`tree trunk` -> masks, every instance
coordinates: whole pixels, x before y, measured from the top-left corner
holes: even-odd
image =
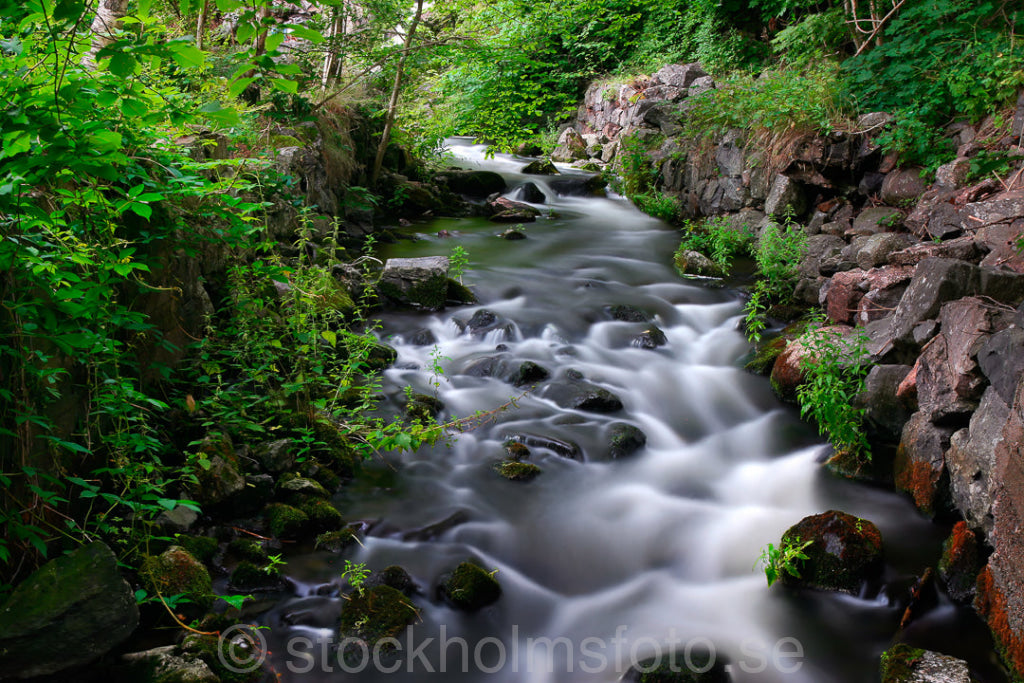
[[[415,15],[407,31],[403,45],[403,51],[398,63],[394,82],[388,106],[385,122],[385,126],[381,137],[370,179],[370,186],[375,187],[378,181],[387,147],[394,122],[403,79],[405,63],[417,28],[422,15],[424,0],[417,0]]]
[[[96,56],[102,49],[114,41],[122,20],[126,13],[127,7],[127,0],[100,0],[95,17],[89,29],[93,36],[91,47],[83,56],[81,61],[82,65],[89,69],[94,69]]]
[[[203,0],[201,4],[197,24],[196,37],[195,41],[198,49],[203,50],[204,48],[204,43],[205,31],[209,7],[209,0]]]

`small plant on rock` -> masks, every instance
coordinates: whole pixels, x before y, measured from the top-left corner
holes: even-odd
[[[804,551],[813,541],[800,542],[794,543],[782,543],[777,547],[770,543],[763,550],[758,560],[765,574],[769,588],[786,573],[800,579],[799,566],[799,561],[810,559]]]

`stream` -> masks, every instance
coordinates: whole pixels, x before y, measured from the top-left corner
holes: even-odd
[[[547,185],[550,178],[519,173],[529,159],[500,155],[487,160],[483,147],[455,139],[451,149],[462,167],[495,170],[506,176],[512,200],[520,197],[517,186],[531,180],[545,192],[544,216],[522,228],[528,239],[510,242],[496,236],[507,227],[479,218],[431,220],[402,230],[415,239],[384,247],[380,258],[446,255],[458,244],[470,254],[464,279],[481,303],[435,313],[387,313],[379,336],[398,350],[398,360],[385,374],[385,391],[397,411],[406,385],[444,401],[444,419],[512,405],[451,442],[367,463],[365,474],[334,499],[346,518],[367,523],[364,543],[339,555],[311,550],[288,558],[290,588],[262,618],[274,668],[284,682],[420,680],[526,682],[619,681],[632,664],[659,653],[712,651],[737,682],[877,682],[879,657],[896,632],[913,578],[937,562],[946,529],[921,517],[904,496],[832,477],[820,465],[828,450],[819,436],[773,395],[767,380],[742,370],[751,347],[738,329],[744,300],[735,289],[682,279],[671,266],[679,231],[638,211],[626,199],[560,196]],[[858,596],[768,587],[756,561],[763,548],[806,515],[836,508],[874,521],[886,541],[886,580]],[[421,616],[383,669],[369,661],[360,672],[345,672],[331,649],[342,604],[340,572],[346,559],[378,569],[397,564],[407,569],[422,590],[413,600]],[[905,637],[916,644],[970,659],[982,681],[1003,680],[989,662],[987,634],[972,613],[942,598],[910,626]],[[475,613],[458,612],[436,597],[440,577],[471,557],[495,576],[503,590],[498,602]],[[605,414],[560,407],[544,387],[580,378],[621,398],[622,410]],[[510,482],[494,472],[511,438],[526,443],[542,473],[530,482]],[[646,445],[627,458],[609,458],[609,434],[620,422],[636,426],[647,435]],[[502,371],[527,361],[540,365],[552,375],[531,391],[502,380]],[[653,324],[663,331],[668,343],[651,350],[633,341]],[[486,308],[497,320],[481,332],[465,327],[474,314]],[[645,313],[651,322],[617,320],[610,311],[624,305]]]

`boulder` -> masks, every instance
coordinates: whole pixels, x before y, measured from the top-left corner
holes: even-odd
[[[166,596],[184,594],[190,602],[202,609],[208,609],[212,604],[215,597],[212,591],[212,580],[205,566],[183,547],[173,545],[158,556],[146,557],[140,570],[140,575],[149,591],[154,594],[158,592]]]
[[[453,192],[473,198],[485,198],[496,192],[503,192],[507,186],[503,177],[496,172],[481,170],[449,170],[434,176],[434,182],[447,186]]]
[[[883,653],[881,659],[881,683],[974,683],[975,679],[971,675],[967,661],[935,652],[911,647],[901,642]]]
[[[548,384],[540,393],[541,397],[552,401],[562,408],[601,413],[610,413],[620,411],[623,407],[621,399],[610,391],[580,379],[566,379]]]
[[[576,443],[566,440],[544,435],[529,433],[519,432],[517,433],[507,434],[504,438],[506,442],[506,449],[512,450],[513,445],[517,444],[527,447],[527,456],[530,449],[538,448],[548,450],[562,457],[581,461],[583,457],[582,451]]]
[[[441,310],[446,303],[449,260],[445,255],[414,258],[392,258],[386,262],[377,288],[386,299],[399,305],[430,310]]]
[[[503,223],[523,223],[535,221],[541,212],[537,209],[525,203],[516,201],[503,197],[498,197],[488,203],[488,207],[493,213],[489,218],[492,222]]]
[[[848,592],[856,595],[864,581],[875,578],[880,574],[883,565],[881,533],[873,523],[840,511],[833,510],[806,517],[786,531],[782,538],[783,547],[800,547],[807,542],[811,542],[803,551],[809,558],[805,560],[798,560],[800,576],[782,572],[783,583],[789,586]]]
[[[709,258],[697,251],[685,249],[679,249],[674,256],[674,263],[677,270],[681,275],[689,275],[705,277],[720,277],[724,276],[724,269]]]
[[[771,188],[765,202],[764,210],[767,215],[775,218],[792,217],[800,217],[807,208],[807,201],[800,183],[784,175],[778,174],[772,182]]]
[[[569,162],[587,158],[586,144],[578,132],[574,129],[570,127],[565,129],[560,135],[557,141],[556,147],[551,151],[551,157],[552,161]]]
[[[1015,189],[998,193],[981,201],[972,202],[965,205],[961,214],[964,228],[968,230],[976,230],[988,225],[993,225],[999,223],[1011,223],[1020,218],[1024,218],[1024,190]]]
[[[197,484],[194,488],[193,498],[201,505],[215,505],[224,503],[245,489],[245,478],[240,471],[232,453],[228,458],[216,454],[209,459],[210,467],[198,469],[196,473]]]
[[[942,187],[952,189],[960,189],[965,185],[970,169],[970,160],[964,157],[960,157],[952,161],[947,163],[936,169],[936,184]]]
[[[550,376],[550,372],[545,368],[531,361],[524,361],[517,366],[506,378],[511,384],[518,387],[522,386],[533,385],[545,380]]]
[[[647,442],[647,435],[636,426],[626,423],[616,423],[611,426],[608,435],[608,454],[611,459],[619,459],[630,456],[645,446]]]
[[[969,603],[974,597],[978,574],[982,564],[982,549],[977,534],[962,520],[955,524],[943,547],[943,552],[938,565],[939,575],[945,584],[948,595],[958,602]]]
[[[97,659],[130,636],[139,623],[139,613],[132,590],[117,570],[117,558],[103,542],[94,542],[48,562],[15,587],[0,609],[0,669],[5,677],[24,678],[53,674]]]
[[[296,457],[291,439],[280,439],[274,441],[261,443],[254,448],[254,456],[263,471],[273,474],[280,474],[291,469],[295,462]]]
[[[865,275],[864,271],[858,269],[836,273],[822,290],[821,294],[824,298],[824,303],[826,314],[831,321],[837,324],[851,324],[858,308],[859,303],[865,292],[862,287]]]
[[[371,647],[377,646],[384,639],[393,639],[401,635],[407,627],[415,623],[419,615],[416,609],[402,592],[388,585],[378,585],[371,588],[355,591],[349,595],[343,606],[339,623],[339,630],[342,638],[357,638],[365,641]]]
[[[655,349],[668,343],[667,337],[661,329],[653,325],[651,325],[631,340],[631,345],[638,348],[645,349]]]
[[[368,577],[364,583],[364,588],[372,588],[376,586],[385,585],[390,587],[402,593],[407,596],[411,596],[419,592],[419,588],[413,578],[406,569],[398,565],[391,565],[379,571],[375,571]]]
[[[1006,404],[1012,404],[1015,390],[1024,372],[1024,329],[1015,324],[993,334],[980,349],[976,357],[977,362],[982,372],[992,386]]]
[[[494,466],[499,475],[511,481],[518,482],[527,482],[532,480],[542,473],[541,468],[535,464],[522,462],[521,461],[504,461]]]
[[[909,285],[914,269],[910,267],[900,267],[889,266],[881,268],[876,268],[866,272],[860,288],[868,290],[857,304],[854,320],[855,324],[867,326],[870,322],[887,317],[898,305]]]
[[[543,191],[533,182],[528,182],[519,187],[518,198],[525,202],[536,204],[542,204],[546,202],[546,197]]]
[[[1024,219],[1019,219],[1009,223],[1000,223],[981,227],[974,234],[973,239],[980,252],[988,252],[979,265],[995,268],[1009,269],[1017,273],[1024,273],[1024,253],[1019,246],[1021,238],[1024,233]]]
[[[934,425],[926,413],[918,412],[912,415],[903,429],[894,464],[894,482],[897,488],[910,494],[918,509],[931,516],[949,510],[951,506],[950,498],[949,477],[946,467],[946,455],[953,429]]]
[[[868,427],[884,440],[895,441],[899,439],[906,423],[912,413],[915,405],[897,395],[897,389],[910,372],[912,367],[905,365],[875,365],[869,372],[865,380],[863,393],[857,398],[857,403],[865,408],[865,417]]]
[[[493,332],[502,332],[505,338],[511,338],[514,334],[514,327],[512,323],[489,309],[476,310],[468,321],[456,318],[454,322],[461,330],[475,337],[484,337]]]
[[[558,175],[559,171],[549,159],[538,159],[531,162],[522,168],[520,172],[524,174],[535,175]]]
[[[943,304],[939,317],[940,333],[928,343],[917,361],[916,381],[919,406],[935,422],[954,420],[967,415],[976,408],[985,383],[975,358],[990,336],[998,330],[1008,326],[1010,315],[1006,310],[975,297],[967,297]]]
[[[921,168],[904,168],[894,170],[886,175],[881,188],[881,200],[887,204],[900,206],[915,202],[926,191],[928,184],[921,178]]]
[[[822,275],[831,275],[834,271],[823,270],[822,262],[831,257],[837,257],[846,246],[846,242],[838,236],[822,234],[810,236],[807,240],[805,253],[799,266],[799,273],[805,277],[813,278]]]
[[[954,259],[964,261],[973,261],[982,255],[974,238],[968,236],[941,242],[922,242],[892,253],[889,258],[889,263],[896,265],[915,265],[927,259],[932,258]]]
[[[886,207],[872,207],[864,210],[856,216],[851,227],[847,232],[847,236],[864,236],[887,232],[900,225],[903,214],[897,209]]]
[[[891,255],[910,246],[914,241],[911,237],[905,234],[893,233],[879,233],[867,237],[856,253],[854,259],[860,268],[866,270],[888,264]]]
[[[120,658],[121,664],[116,667],[116,680],[122,683],[148,683],[156,681],[163,683],[221,683],[221,678],[217,676],[203,660],[196,656],[184,653],[174,644],[145,651],[126,654]]]
[[[688,88],[698,79],[707,77],[708,75],[698,63],[683,64],[685,65],[675,64],[667,65],[658,70],[652,77],[652,81],[672,86],[678,88]]]
[[[548,184],[551,190],[562,196],[604,196],[607,181],[600,175],[593,175],[573,174],[551,180]]]
[[[458,609],[471,612],[476,611],[497,601],[501,596],[501,587],[493,575],[474,563],[470,562],[463,562],[449,575],[444,579],[439,590],[442,597]]]
[[[952,436],[950,448],[946,456],[946,461],[949,471],[953,502],[971,527],[990,534],[993,524],[992,506],[995,490],[999,482],[997,471],[997,452],[1004,438],[1004,429],[1011,413],[1010,406],[1005,403],[994,388],[990,387],[983,394],[980,404],[971,417],[969,427],[959,430]]]

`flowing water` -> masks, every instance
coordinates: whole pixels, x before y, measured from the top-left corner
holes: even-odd
[[[524,228],[527,240],[507,241],[496,236],[505,227],[480,219],[440,219],[408,229],[420,239],[389,246],[382,257],[443,255],[459,244],[471,255],[465,279],[481,303],[432,314],[389,314],[383,318],[382,337],[398,350],[398,361],[386,374],[386,390],[399,406],[406,385],[444,401],[446,417],[493,410],[517,397],[514,405],[454,442],[369,464],[367,475],[336,499],[346,518],[366,521],[367,539],[342,557],[316,551],[289,558],[291,589],[265,616],[275,668],[286,681],[385,680],[618,681],[632,662],[674,649],[678,663],[703,648],[730,662],[733,681],[857,682],[877,680],[877,656],[887,647],[906,604],[901,596],[913,576],[935,563],[944,533],[895,494],[831,478],[819,466],[826,448],[815,434],[773,396],[767,381],[741,369],[749,345],[737,329],[743,303],[736,291],[681,279],[670,266],[679,232],[637,211],[625,199],[558,196],[541,177],[519,174],[526,160],[501,156],[485,161],[482,147],[456,141],[452,149],[465,167],[487,167],[505,175],[516,199],[518,185],[531,180],[545,190],[544,217]],[[835,508],[874,520],[887,540],[887,582],[858,596],[768,589],[755,563],[763,547],[804,516]],[[421,617],[383,672],[369,660],[360,674],[345,673],[333,652],[344,558],[378,569],[397,563],[408,570],[423,591],[413,599]],[[498,603],[472,614],[453,610],[436,597],[439,578],[469,557],[493,571],[504,592]],[[981,630],[959,609],[942,600],[915,627],[921,642],[973,655],[975,639],[985,648]],[[562,408],[542,395],[544,385],[566,381],[567,373],[615,393],[625,406],[611,415]],[[511,437],[526,441],[543,473],[529,483],[506,481],[493,471]],[[647,445],[629,458],[608,459],[608,436],[613,423],[637,425],[647,436]],[[528,394],[494,376],[527,360],[546,368],[553,377]],[[653,323],[666,333],[667,345],[641,349],[631,341]],[[481,335],[463,327],[482,308],[497,314],[498,324]],[[616,321],[608,310],[623,304],[647,313],[652,323]],[[437,342],[418,345],[427,329]]]

